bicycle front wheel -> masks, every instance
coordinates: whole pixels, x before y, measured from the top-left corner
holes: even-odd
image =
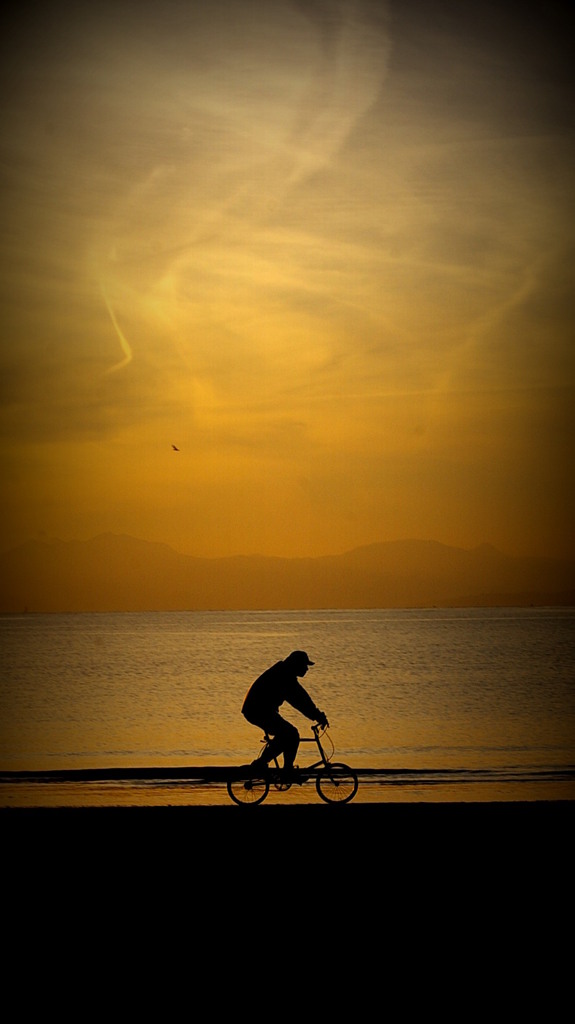
[[[227,788],[229,796],[236,804],[243,805],[254,805],[261,804],[267,796],[269,791],[269,782],[267,778],[262,775],[252,777],[231,779],[227,780]]]
[[[330,763],[317,774],[316,785],[318,794],[326,803],[346,803],[352,800],[358,791],[358,779],[353,770],[343,763]]]

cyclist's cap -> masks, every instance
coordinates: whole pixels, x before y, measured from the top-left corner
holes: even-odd
[[[293,651],[288,657],[293,660],[307,665],[308,666],[313,666],[315,663],[311,661],[307,653],[303,651]]]

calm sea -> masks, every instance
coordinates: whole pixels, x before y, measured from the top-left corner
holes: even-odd
[[[335,758],[360,770],[359,801],[575,799],[575,608],[490,609],[86,614],[1,616],[0,765],[0,805],[228,803],[225,784],[169,784],[153,776],[153,768],[241,765],[257,755],[261,736],[239,714],[244,694],[255,676],[296,647],[306,649],[315,663],[304,683],[329,720]],[[63,769],[135,768],[151,768],[150,777],[139,781],[54,782],[47,773]],[[312,786],[305,786],[269,799],[319,801]],[[286,708],[286,714],[308,735],[308,721]],[[24,782],[5,773],[36,772]],[[297,761],[305,763],[309,748],[302,748]]]

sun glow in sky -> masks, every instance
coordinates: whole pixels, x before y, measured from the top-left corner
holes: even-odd
[[[212,556],[232,554],[321,555],[376,541],[415,537],[468,547],[488,541],[511,554],[575,555],[573,528],[573,104],[569,4],[393,0],[161,0],[56,3],[18,5],[2,41],[2,232],[0,236],[2,405],[0,411],[3,493],[2,548],[43,536],[85,539],[108,530],[168,543],[184,553]]]

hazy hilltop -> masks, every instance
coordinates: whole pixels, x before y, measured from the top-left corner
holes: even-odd
[[[85,542],[32,541],[0,555],[1,579],[0,612],[107,611],[261,609],[530,605],[575,604],[575,562],[538,558],[513,558],[485,545],[469,550],[446,546],[436,542],[412,540],[374,544],[329,557],[287,559],[258,556],[244,556],[208,559],[182,555],[167,545],[147,542],[123,535],[104,534]]]

